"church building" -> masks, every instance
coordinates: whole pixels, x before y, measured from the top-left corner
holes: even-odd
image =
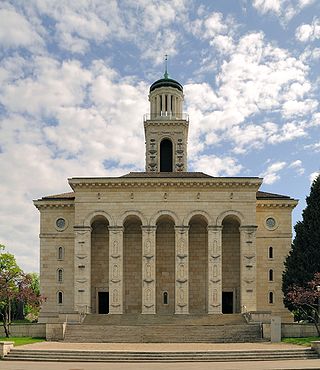
[[[158,80],[151,85],[149,93],[150,112],[144,116],[145,147],[145,172],[131,172],[119,177],[72,178],[68,179],[72,192],[47,196],[33,202],[40,212],[40,270],[41,292],[47,299],[41,310],[40,323],[92,314],[125,315],[130,314],[153,315],[205,315],[270,312],[285,319],[290,317],[284,306],[281,288],[284,261],[291,247],[292,229],[291,212],[298,202],[290,197],[261,191],[262,177],[214,177],[201,172],[188,172],[187,164],[189,116],[183,112],[183,86],[165,73],[164,78]]]

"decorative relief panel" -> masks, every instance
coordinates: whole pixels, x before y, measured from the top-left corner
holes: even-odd
[[[257,227],[254,225],[250,225],[248,226],[241,226],[240,229],[241,251],[241,259],[240,257],[241,264],[240,269],[241,291],[241,308],[242,312],[247,311],[252,311],[256,310],[256,231]]]
[[[208,298],[208,314],[221,313],[222,311],[222,258],[221,254],[222,238],[222,226],[208,226]]]
[[[109,249],[109,281],[110,301],[109,314],[123,314],[123,226],[109,226],[109,242],[111,247]]]
[[[176,248],[175,256],[175,274],[176,278],[175,289],[175,314],[187,314],[189,311],[189,280],[189,272],[188,243],[188,233],[189,227],[183,226],[175,226],[175,250]]]
[[[143,298],[142,307],[142,314],[156,314],[156,309],[155,292],[156,286],[155,282],[156,276],[155,262],[156,234],[156,226],[142,226],[142,243],[143,247],[142,258],[142,300]]]

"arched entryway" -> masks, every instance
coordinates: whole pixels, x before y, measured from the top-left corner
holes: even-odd
[[[91,226],[92,230],[91,235],[91,301],[92,313],[106,314],[109,313],[109,232],[108,228],[109,224],[107,220],[102,216],[98,216],[93,219]],[[83,268],[80,263],[78,268]]]
[[[175,309],[175,231],[174,227],[175,225],[173,219],[169,216],[164,215],[157,220],[156,241],[156,301],[157,313],[164,314],[173,314]]]
[[[170,139],[163,139],[160,144],[160,172],[172,172],[173,170],[173,145]]]
[[[203,216],[197,215],[192,217],[189,223],[189,314],[202,314],[207,312],[207,302],[208,280],[208,273],[207,269],[208,263],[208,244],[207,225],[207,221]]]
[[[222,312],[227,314],[230,313],[236,313],[240,312],[240,233],[239,231],[240,223],[237,217],[230,215],[225,217],[222,223],[223,228],[222,231]]]
[[[124,284],[124,313],[141,313],[142,301],[142,294],[141,290],[142,282],[142,239],[141,220],[136,216],[128,216],[124,223],[123,248],[124,268],[123,266]]]

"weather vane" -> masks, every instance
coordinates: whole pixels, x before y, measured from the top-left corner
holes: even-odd
[[[168,59],[168,55],[166,53],[165,56],[165,69],[164,78],[167,79],[168,79],[169,75],[168,76],[167,65],[168,67],[167,63]]]

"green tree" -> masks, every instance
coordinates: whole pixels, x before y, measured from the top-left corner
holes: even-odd
[[[293,286],[308,288],[308,284],[313,278],[316,272],[320,272],[320,174],[313,182],[311,186],[310,194],[306,199],[306,203],[307,205],[302,214],[302,221],[298,221],[295,227],[296,235],[293,242],[291,250],[285,262],[285,269],[283,275],[283,280],[282,289],[285,297],[284,300],[285,306],[292,311],[295,309],[291,301],[286,298],[288,292],[291,291]]]
[[[39,292],[34,291],[32,285],[32,276],[29,274],[25,274],[17,264],[14,255],[11,254],[5,251],[5,247],[0,244],[0,314],[5,332],[7,338],[10,336],[10,328],[12,321],[12,308],[14,303],[18,301],[22,301],[31,307],[39,307],[43,300]]]

